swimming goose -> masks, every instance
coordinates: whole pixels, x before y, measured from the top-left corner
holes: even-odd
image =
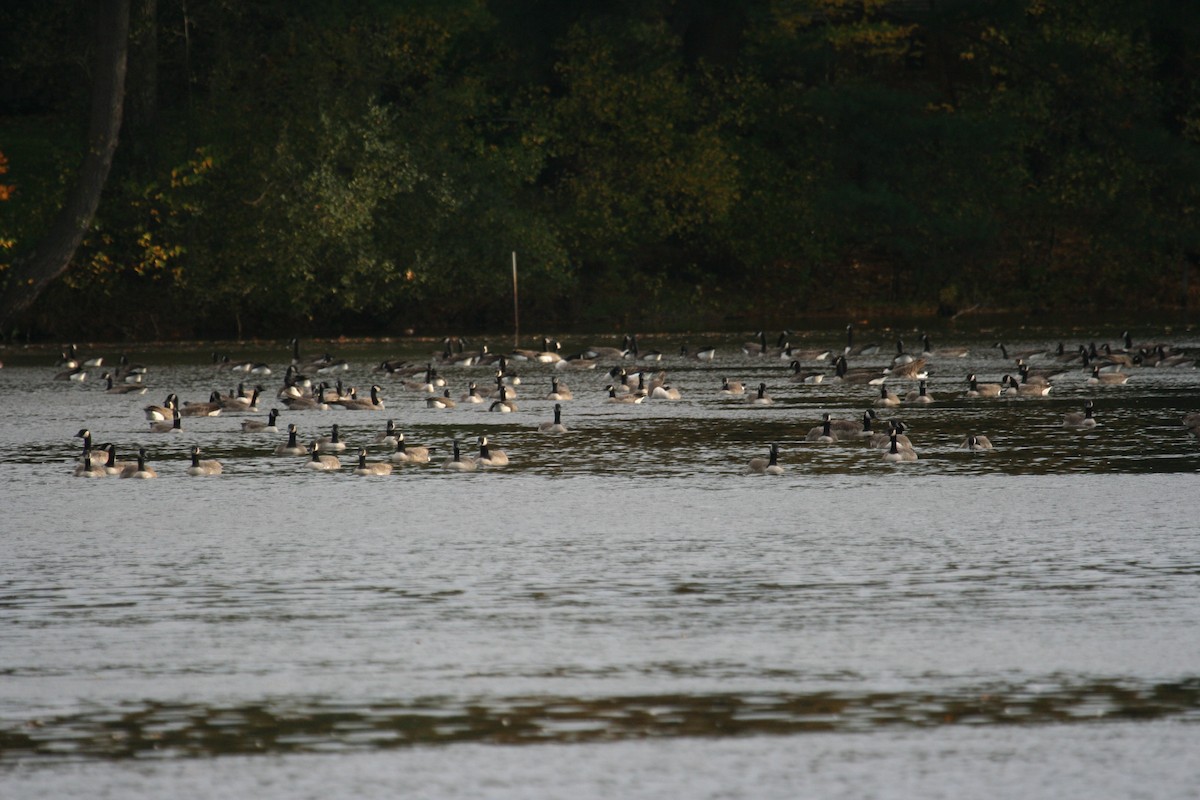
[[[1182,417],[1182,426],[1189,429],[1200,428],[1200,412],[1189,412]]]
[[[168,421],[166,420],[151,422],[149,424],[149,430],[153,433],[177,433],[182,431],[180,413],[176,408],[173,412],[172,420]]]
[[[1001,350],[1002,356],[1005,360],[1019,360],[1037,358],[1044,355],[1047,351],[1044,349],[1029,349],[1010,353],[1005,344],[1001,342],[997,342],[993,347]]]
[[[751,404],[758,405],[768,405],[773,404],[774,400],[770,396],[766,394],[766,384],[761,381],[756,393],[757,394],[752,395],[749,401]]]
[[[450,396],[450,388],[444,390],[442,395],[430,397],[426,399],[425,403],[427,408],[442,409],[452,409],[456,407],[456,402]]]
[[[934,402],[933,398],[927,394],[926,380],[920,380],[918,390],[912,390],[907,393],[905,400],[909,403],[922,404],[926,404]]]
[[[645,396],[632,393],[618,394],[616,388],[613,384],[609,384],[605,387],[609,394],[606,402],[610,403],[633,404],[640,404],[645,400]]]
[[[389,447],[394,447],[396,443],[396,438],[397,430],[393,419],[388,419],[384,431],[376,435],[374,439],[375,443],[384,445]]]
[[[916,358],[905,351],[903,340],[898,338],[896,342],[896,353],[892,359],[891,365],[893,369],[897,367],[912,363]]]
[[[298,444],[297,437],[297,430],[295,424],[289,424],[287,429],[288,431],[288,437],[287,442],[276,446],[274,450],[274,455],[284,455],[293,456],[306,455],[308,452],[307,448]]]
[[[686,344],[681,347],[681,355],[685,356],[689,356],[694,359],[701,361],[713,361],[715,357],[716,348],[711,346],[702,347],[689,354],[688,346]]]
[[[1002,381],[1006,384],[1005,394],[1009,395],[1037,397],[1048,395],[1053,388],[1048,384],[1026,383],[1021,383],[1014,377],[1010,375],[1005,375]]]
[[[263,390],[261,385],[256,386],[249,395],[245,393],[243,384],[238,384],[237,393],[231,396],[219,397],[223,409],[232,412],[241,412],[256,411],[259,398]]]
[[[201,452],[199,446],[193,445],[191,449],[191,464],[187,470],[187,475],[195,477],[202,476],[211,476],[221,474],[223,469],[222,464],[216,460],[201,460],[199,456]]]
[[[556,403],[554,407],[554,418],[553,422],[545,421],[540,424],[538,430],[545,433],[565,433],[569,431],[561,421],[561,404]]]
[[[115,455],[115,445],[111,443],[106,443],[99,446],[97,450],[107,451],[107,457],[103,464],[103,467],[108,475],[118,475],[133,462],[117,461]]]
[[[966,397],[999,397],[1003,391],[1003,387],[999,384],[988,383],[986,384],[978,384],[975,373],[970,373],[967,378],[969,387],[966,393]]]
[[[102,465],[93,462],[90,453],[84,455],[82,462],[76,465],[73,472],[73,477],[81,477],[94,478],[107,477],[109,473],[106,470]]]
[[[773,443],[769,446],[768,458],[758,457],[751,458],[748,465],[749,472],[752,474],[781,475],[784,471],[782,467],[777,463],[779,450],[777,444]]]
[[[278,433],[277,422],[279,411],[277,408],[271,408],[266,421],[258,420],[246,420],[241,422],[241,428],[242,432],[259,432]]]
[[[403,432],[397,431],[396,435],[395,450],[390,457],[391,461],[397,463],[428,463],[430,459],[430,453],[428,448],[424,446],[407,446]]]
[[[499,388],[499,399],[493,402],[488,410],[494,412],[507,413],[517,411],[518,407],[515,403],[508,399],[508,388],[502,385]]]
[[[304,468],[317,471],[335,471],[341,469],[341,463],[337,456],[333,455],[327,455],[322,453],[323,445],[318,441],[313,441],[311,448],[311,458],[305,462]]]
[[[590,346],[584,349],[580,354],[586,359],[624,359],[629,351],[630,336],[625,335],[621,348],[605,346]]]
[[[1084,406],[1084,412],[1070,412],[1064,415],[1063,420],[1063,426],[1070,428],[1089,428],[1094,427],[1098,424],[1094,417],[1094,410],[1092,400],[1086,400]]]
[[[553,401],[568,401],[573,400],[573,394],[569,387],[565,384],[560,382],[557,377],[552,377],[551,384],[551,391],[546,395],[545,399]]]
[[[156,470],[146,465],[146,452],[145,448],[139,448],[136,463],[127,465],[119,475],[120,478],[145,479],[151,479],[159,477]]]
[[[928,377],[925,358],[917,358],[910,362],[894,366],[884,372],[893,379],[917,380]]]
[[[749,356],[763,356],[768,350],[765,331],[760,330],[755,335],[759,341],[751,341],[745,342],[742,346],[743,353]]]
[[[853,324],[848,324],[846,328],[847,336],[847,343],[842,354],[846,356],[859,355],[874,355],[878,354],[880,348],[877,342],[864,345],[855,346],[853,340]]]
[[[53,379],[77,382],[83,382],[87,380],[88,370],[81,366],[68,368],[56,373]]]
[[[376,384],[371,386],[369,399],[360,399],[355,395],[339,400],[337,404],[348,410],[361,411],[383,411],[385,407],[383,400],[379,397],[382,387]]]
[[[868,438],[877,432],[871,428],[877,418],[873,409],[867,409],[863,414],[861,422],[848,419],[834,419],[830,421],[833,435],[839,439],[848,438]]]
[[[1116,372],[1101,373],[1099,365],[1093,365],[1091,375],[1085,382],[1090,385],[1116,385],[1125,384],[1129,377],[1126,373]]]
[[[978,450],[990,450],[994,447],[987,436],[971,434],[967,437],[959,447],[962,449],[968,449],[973,451]]]
[[[497,467],[506,466],[510,463],[509,458],[503,450],[494,449],[490,447],[488,437],[485,435],[479,437],[478,441],[480,449],[477,461],[478,466],[485,467]]]
[[[442,467],[449,470],[461,472],[472,472],[477,470],[477,464],[473,458],[461,454],[459,441],[457,439],[453,441],[452,451],[453,455],[442,462]]]
[[[460,398],[462,402],[477,404],[484,402],[484,397],[479,393],[477,384],[473,381],[469,383],[468,391],[462,394]]]
[[[934,349],[931,344],[930,338],[927,334],[923,333],[921,337],[923,345],[923,355],[927,357],[952,358],[963,358],[967,356],[969,351],[968,347],[954,347]]]
[[[893,436],[898,442],[900,447],[912,448],[911,440],[906,436],[904,432],[907,428],[905,424],[901,421],[891,420],[888,424],[888,431],[879,433],[873,434],[869,440],[869,446],[875,449],[884,449],[889,447]]]
[[[849,368],[845,356],[838,356],[834,361],[835,375],[830,379],[835,382],[859,384],[881,385],[887,379],[881,369],[867,367]]]
[[[176,394],[170,393],[167,397],[162,405],[150,405],[143,408],[146,419],[152,421],[158,421],[169,420],[173,418],[173,411],[178,405],[178,398]]]
[[[354,475],[365,476],[390,475],[393,471],[392,463],[378,462],[368,464],[366,460],[367,453],[366,448],[360,447],[358,451],[358,460],[357,465],[354,470]]]
[[[722,378],[722,386],[719,392],[725,396],[742,396],[745,392],[745,386],[739,381],[731,381],[727,378]]]
[[[316,439],[322,450],[333,452],[340,452],[346,450],[346,443],[339,438],[339,425],[335,423],[331,427],[331,435],[324,437]]]
[[[185,401],[182,407],[178,411],[181,416],[218,416],[222,410],[221,396],[219,392],[214,390],[210,395],[209,402],[193,402]]]
[[[92,435],[89,429],[83,428],[78,431],[72,438],[80,438],[83,440],[82,445],[81,462],[83,458],[90,458],[93,454],[93,450]],[[102,462],[98,456],[92,459],[98,464]]]
[[[656,385],[650,393],[651,399],[678,400],[682,398],[681,392],[668,384]]]
[[[130,363],[127,355],[123,354],[119,358],[118,366],[112,374],[115,380],[127,383],[141,383],[148,370],[144,365],[136,363]]]
[[[894,431],[889,438],[889,448],[883,455],[883,460],[891,463],[912,462],[917,461],[918,457],[915,451],[909,447],[904,447],[900,446],[897,434]]]
[[[102,375],[106,382],[106,393],[122,395],[125,394],[145,394],[149,388],[139,383],[125,383],[115,384],[113,376],[107,372]]]
[[[792,370],[792,375],[788,378],[791,382],[796,383],[815,384],[823,382],[824,378],[824,373],[816,371],[805,371],[798,360],[792,360],[789,366]]]
[[[898,405],[901,403],[899,396],[889,390],[886,384],[880,384],[880,395],[875,401],[875,406],[880,407],[889,407]]]
[[[825,444],[837,443],[838,437],[832,429],[832,422],[830,414],[827,412],[823,414],[823,421],[822,425],[813,427],[809,430],[804,441]]]

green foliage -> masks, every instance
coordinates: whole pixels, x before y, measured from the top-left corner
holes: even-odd
[[[1177,302],[1179,266],[1200,252],[1197,188],[1200,184],[1200,8],[1167,0],[996,0],[987,4],[827,0],[601,2],[597,0],[345,0],[334,2],[191,0],[158,6],[157,114],[128,135],[155,140],[115,166],[97,220],[71,271],[39,304],[29,321],[49,334],[72,334],[58,309],[135,309],[105,316],[119,335],[256,335],[508,327],[511,314],[511,252],[518,252],[523,315],[554,323],[620,328],[630,320],[723,324],[899,302],[927,310],[972,305],[1100,308],[1142,297],[1151,307]],[[78,161],[80,118],[88,93],[81,48],[89,22],[64,1],[14,4],[0,26],[0,59],[9,78],[0,88],[0,144],[10,161],[8,202],[0,203],[0,263],[35,243]]]

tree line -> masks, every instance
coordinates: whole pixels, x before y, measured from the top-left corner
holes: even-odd
[[[519,255],[521,316],[561,329],[732,328],[795,323],[807,316],[881,312],[955,315],[977,309],[1031,312],[1185,309],[1199,298],[1191,272],[1200,249],[1196,219],[1200,172],[1200,5],[1166,0],[581,0],[127,0],[129,20],[120,135],[98,205],[64,273],[4,325],[31,336],[115,338],[228,337],[506,328],[512,321],[511,252]],[[112,2],[12,0],[0,12],[0,180],[0,284],[10,293],[22,263],[63,236],[54,230],[85,167],[99,56],[94,36]]]

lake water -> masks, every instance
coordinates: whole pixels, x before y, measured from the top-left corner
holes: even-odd
[[[487,403],[434,410],[400,378],[371,371],[385,357],[424,365],[441,343],[311,344],[349,362],[345,385],[382,385],[385,411],[291,411],[273,399],[290,355],[286,345],[229,350],[232,357],[270,362],[272,376],[250,376],[212,367],[208,350],[128,350],[149,367],[147,395],[107,395],[98,381],[56,381],[53,355],[8,350],[0,374],[0,608],[0,797],[88,797],[742,797],[1193,797],[1200,780],[1200,524],[1200,443],[1180,422],[1200,407],[1200,371],[1135,366],[1126,385],[1092,387],[1075,364],[1046,397],[963,398],[968,371],[991,383],[1015,369],[988,332],[935,342],[970,347],[968,356],[929,358],[931,404],[878,409],[879,417],[904,420],[920,460],[894,465],[859,440],[823,445],[803,441],[824,413],[858,419],[880,393],[871,385],[790,383],[787,359],[743,355],[742,336],[693,337],[689,345],[718,344],[712,363],[679,356],[681,337],[642,337],[684,398],[631,405],[606,403],[611,358],[584,372],[518,361],[517,412],[489,414]],[[435,447],[434,462],[373,477],[307,471],[304,458],[272,455],[285,434],[241,432],[242,419],[263,419],[272,404],[310,440],[337,422],[343,439],[385,461],[373,439],[392,418],[410,443]],[[141,408],[172,393],[193,402],[241,381],[267,388],[259,413],[184,419],[182,433],[150,433]],[[83,427],[126,459],[144,445],[158,480],[73,478]],[[472,454],[482,433],[511,456],[510,466],[461,475],[440,468],[456,437]],[[1104,341],[1100,330],[1012,335],[1009,351]],[[569,384],[575,399],[562,402],[566,435],[541,434],[552,375]],[[495,367],[437,365],[457,400],[470,380],[490,386]],[[767,388],[775,403],[763,407],[719,394],[722,376]],[[220,477],[186,476],[192,444],[225,464]],[[778,442],[783,476],[749,475],[746,464]],[[1097,427],[1065,429],[1062,417],[1094,402]],[[958,447],[969,433],[989,435],[996,449],[977,453]],[[842,345],[841,333],[808,333],[798,345]],[[1153,334],[1195,353],[1200,334]],[[888,354],[854,358],[851,366],[886,366]]]

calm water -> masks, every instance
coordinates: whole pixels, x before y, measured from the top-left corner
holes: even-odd
[[[906,423],[920,460],[894,466],[862,442],[804,443],[822,413],[858,419],[879,394],[876,386],[790,383],[786,359],[742,355],[742,337],[696,337],[720,346],[714,363],[679,357],[679,337],[642,340],[668,354],[659,365],[684,399],[606,404],[609,358],[587,372],[519,362],[518,412],[487,413],[487,404],[433,410],[399,378],[371,372],[372,365],[397,355],[423,366],[439,343],[306,347],[349,360],[345,385],[382,385],[386,411],[290,411],[273,399],[289,357],[286,347],[230,350],[232,358],[269,361],[275,373],[258,378],[214,369],[206,352],[128,352],[149,367],[147,395],[108,396],[99,382],[56,382],[52,356],[8,351],[0,377],[0,604],[0,795],[7,797],[624,797],[1189,797],[1200,779],[1200,632],[1199,442],[1180,425],[1183,413],[1200,411],[1200,371],[1135,367],[1126,385],[1091,387],[1077,366],[1044,398],[964,399],[967,372],[988,383],[1013,370],[988,333],[934,342],[971,347],[967,358],[931,358],[928,387],[937,402],[878,411]],[[305,471],[303,458],[272,455],[283,434],[240,432],[242,419],[263,419],[272,404],[309,439],[338,424],[344,439],[386,459],[373,440],[391,417],[412,443],[435,447],[434,463],[371,478]],[[171,392],[195,402],[242,379],[268,389],[258,413],[184,419],[181,434],[150,434],[141,409]],[[141,444],[161,476],[153,481],[72,478],[83,426],[126,458]],[[484,433],[513,460],[507,468],[458,475],[439,468],[456,436],[469,451]],[[576,399],[561,403],[569,434],[542,434],[551,375],[569,383]],[[763,408],[718,394],[722,376],[766,387],[776,402]],[[1105,340],[1102,332],[1076,331],[1006,342],[1012,351]],[[470,379],[489,386],[495,367],[438,366],[457,400]],[[220,477],[184,475],[193,443],[225,464]],[[746,463],[778,442],[783,476],[748,475]],[[1061,425],[1090,398],[1100,425],[1087,431]],[[968,433],[988,434],[996,450],[976,454],[958,447]],[[1200,352],[1200,336],[1188,331],[1155,337]],[[798,345],[842,345],[840,334],[808,334]],[[856,358],[850,366],[884,366],[890,355]]]

